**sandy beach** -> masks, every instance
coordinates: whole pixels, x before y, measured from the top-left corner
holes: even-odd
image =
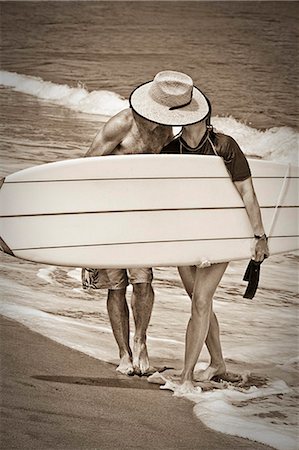
[[[170,393],[164,392],[162,396],[157,386],[137,377],[130,378],[116,373],[114,365],[105,363],[56,343],[45,337],[31,331],[16,322],[1,317],[1,367],[2,427],[1,448],[6,449],[93,449],[179,449],[244,449],[265,450],[271,447],[211,431],[199,423],[193,414],[188,401],[183,399],[173,399]]]

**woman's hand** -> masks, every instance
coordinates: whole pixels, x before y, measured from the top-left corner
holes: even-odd
[[[264,235],[260,237],[254,237],[251,248],[252,254],[252,259],[253,259],[257,262],[261,262],[266,258],[269,256],[268,240],[266,236],[267,235]]]

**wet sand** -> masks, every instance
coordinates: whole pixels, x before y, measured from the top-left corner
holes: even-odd
[[[7,449],[101,449],[178,449],[244,449],[265,450],[271,448],[257,443],[221,434],[207,429],[194,417],[188,401],[181,399],[174,399],[169,392],[161,392],[157,386],[149,384],[146,379],[126,377],[116,373],[114,366],[100,361],[56,343],[45,337],[31,331],[16,322],[1,317],[1,388],[2,408],[1,447]]]

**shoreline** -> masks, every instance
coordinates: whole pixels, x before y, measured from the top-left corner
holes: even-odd
[[[2,398],[4,407],[2,415],[2,445],[6,448],[39,449],[59,448],[86,449],[99,448],[104,449],[113,448],[172,449],[176,448],[225,450],[230,448],[264,450],[272,448],[255,442],[215,432],[207,428],[195,417],[191,403],[187,400],[174,398],[169,393],[161,392],[157,386],[137,377],[127,377],[116,373],[114,365],[100,361],[64,346],[30,330],[17,322],[0,316],[2,373],[1,378]]]

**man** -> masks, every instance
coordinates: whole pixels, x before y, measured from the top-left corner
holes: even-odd
[[[107,308],[114,336],[119,347],[120,363],[117,369],[121,373],[129,375],[146,373],[150,368],[146,342],[146,333],[152,310],[154,299],[154,293],[152,287],[152,268],[139,268],[135,269],[83,269],[82,274],[83,286],[87,287],[91,285],[95,288],[108,288]],[[138,115],[138,111],[128,108],[115,115],[103,126],[94,139],[91,146],[85,156],[121,155],[147,153],[159,153],[163,147],[173,138],[172,128],[145,119]],[[132,352],[129,341],[129,311],[126,299],[126,289],[129,282],[133,285],[131,304],[135,325],[134,343]]]
[[[269,255],[267,240],[262,222],[260,210],[252,183],[250,170],[246,159],[238,145],[230,136],[214,132],[210,124],[211,107],[209,101],[199,89],[194,86],[191,78],[186,73],[164,72],[165,82],[164,96],[162,84],[158,85],[155,80],[139,87],[133,93],[130,100],[132,108],[138,108],[138,114],[149,120],[163,120],[164,124],[183,125],[182,135],[163,148],[162,153],[177,153],[221,156],[236,188],[240,194],[247,212],[252,227],[253,237],[253,258],[257,261],[261,261]],[[186,333],[186,340],[184,368],[181,377],[181,383],[178,389],[181,393],[192,392],[193,388],[193,371],[205,341],[211,357],[210,366],[202,373],[201,380],[210,380],[213,376],[223,374],[226,369],[221,349],[218,322],[212,307],[213,296],[229,262],[211,265],[209,261],[202,261],[198,266],[179,267],[179,272],[187,292],[192,300],[192,310]]]

